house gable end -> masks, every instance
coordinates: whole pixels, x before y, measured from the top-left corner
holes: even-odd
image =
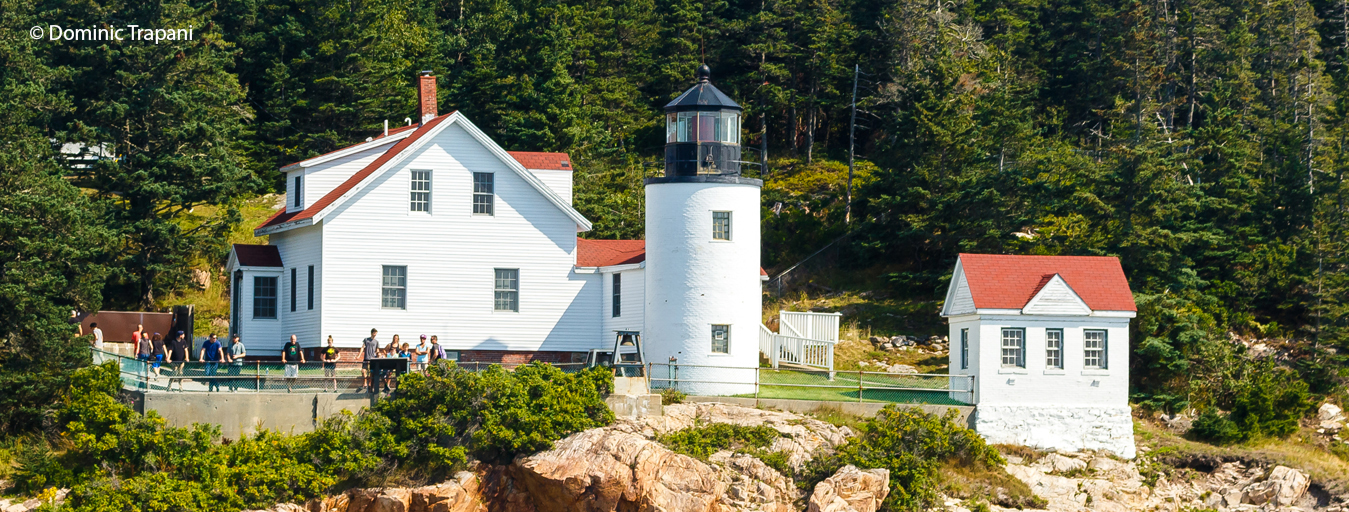
[[[1068,284],[1059,273],[1043,277],[1038,290],[1022,309],[1022,314],[1031,315],[1090,315],[1093,311]]]
[[[942,315],[947,317],[974,313],[976,309],[965,272],[960,262],[958,261],[951,280],[943,309]]]

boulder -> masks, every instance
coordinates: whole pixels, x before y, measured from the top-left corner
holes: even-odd
[[[437,485],[418,488],[412,491],[410,510],[414,512],[486,512],[487,508],[481,499],[479,481],[475,474],[467,472],[460,472],[455,475],[454,479]]]
[[[1087,466],[1086,462],[1078,459],[1069,457],[1056,453],[1051,453],[1042,458],[1035,463],[1033,467],[1045,473],[1064,473],[1076,470],[1085,470]]]
[[[199,269],[192,269],[191,274],[192,275],[191,280],[195,286],[203,290],[209,290],[211,286],[211,276],[208,271]]]
[[[1323,422],[1332,421],[1342,422],[1345,418],[1340,407],[1330,403],[1326,403],[1321,405],[1318,411],[1318,420]]]
[[[1299,500],[1307,490],[1310,482],[1308,477],[1297,470],[1283,466],[1275,466],[1266,482],[1276,482],[1278,486],[1275,497],[1279,506],[1290,506]]]
[[[888,495],[889,473],[887,469],[874,469],[863,471],[850,464],[840,469],[832,476],[817,484],[808,502],[808,512],[875,512]]]

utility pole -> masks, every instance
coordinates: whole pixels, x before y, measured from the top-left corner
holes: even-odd
[[[851,210],[852,188],[854,173],[855,128],[856,112],[856,98],[858,81],[858,77],[860,73],[860,65],[855,63],[854,83],[852,91],[851,114],[849,140],[848,178],[846,187],[845,198],[845,225],[850,225],[851,219]]]

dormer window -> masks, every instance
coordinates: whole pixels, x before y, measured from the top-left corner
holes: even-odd
[[[301,208],[303,203],[301,189],[302,181],[302,175],[298,175],[294,177],[294,183],[292,192],[294,207],[297,208]]]

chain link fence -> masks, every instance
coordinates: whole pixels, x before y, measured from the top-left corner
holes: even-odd
[[[693,395],[753,398],[828,401],[875,402],[945,405],[968,405],[973,403],[973,376],[937,374],[899,374],[857,371],[836,371],[790,368],[755,368],[659,364],[653,362],[649,373],[651,390],[674,389]]]

